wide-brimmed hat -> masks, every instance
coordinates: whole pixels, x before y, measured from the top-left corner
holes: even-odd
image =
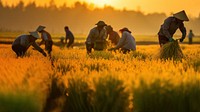
[[[36,31],[40,32],[41,31],[47,27],[41,25],[39,26],[38,27]]]
[[[99,21],[99,22],[94,25],[101,26],[107,26],[107,23],[106,25],[104,21]]]
[[[119,30],[121,32],[126,31],[130,33],[132,32],[127,28],[125,27]]]
[[[110,25],[106,26],[105,29],[109,32],[113,30],[112,26]]]
[[[37,31],[33,31],[35,32],[29,32],[31,36],[32,36],[38,39],[39,37],[40,39],[40,37]]]
[[[174,16],[174,17],[180,20],[185,21],[189,21],[189,17],[188,19],[187,15],[184,10],[179,12],[172,15]]]

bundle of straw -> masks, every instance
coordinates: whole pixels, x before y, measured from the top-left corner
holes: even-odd
[[[169,42],[163,45],[160,50],[160,54],[159,55],[161,59],[167,59],[180,60],[184,57],[183,53],[178,43],[178,40],[176,40],[172,42]]]

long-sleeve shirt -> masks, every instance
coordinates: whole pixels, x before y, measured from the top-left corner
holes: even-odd
[[[91,29],[89,34],[86,40],[86,43],[91,44],[92,44],[96,41],[101,40],[105,40],[107,36],[106,30],[104,28],[99,32],[98,28],[96,27],[92,29]]]
[[[136,45],[135,38],[131,35],[132,34],[126,31],[123,31],[122,36],[119,41],[115,48],[118,49],[118,48],[122,48],[132,50],[136,50]]]
[[[194,36],[195,35],[191,32],[188,34],[188,38],[193,38]]]
[[[42,31],[41,33],[41,37],[42,41],[38,44],[40,45],[48,41],[52,41],[51,35],[46,31]]]
[[[66,40],[70,39],[68,40],[74,40],[74,36],[72,32],[69,30],[67,30],[66,33]]]
[[[118,42],[120,38],[119,34],[115,31],[111,31],[108,35],[109,35],[109,41],[110,39],[112,43],[116,45]]]
[[[33,38],[29,35],[22,35],[18,37],[17,37],[13,43],[12,42],[12,46],[16,45],[20,45],[26,48],[26,50],[32,45],[34,48],[40,52],[43,52],[43,49],[39,47],[35,41],[31,41],[32,39],[30,38]]]
[[[186,36],[186,28],[184,26],[183,22],[178,22],[175,17],[168,17],[161,26],[160,31],[159,30],[158,35],[163,36],[169,38],[173,37],[173,36],[177,29],[181,29],[180,30],[182,33],[182,38],[185,38]]]

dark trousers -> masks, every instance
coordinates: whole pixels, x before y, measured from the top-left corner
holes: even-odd
[[[74,39],[69,39],[69,41],[67,45],[68,49],[74,42]]]
[[[158,36],[160,47],[163,47],[161,46],[169,42],[169,39],[167,37],[163,36],[158,35],[160,36]]]
[[[16,54],[18,58],[19,56],[22,57],[24,56],[27,49],[23,46],[19,45],[14,45],[13,44],[12,49]]]
[[[45,41],[45,49],[48,53],[49,55],[51,53],[52,49],[53,41],[51,40],[47,40],[49,41]]]
[[[189,38],[189,44],[192,44],[192,38]]]
[[[86,42],[86,47],[88,55],[90,53],[91,53],[93,47],[94,50],[94,44],[87,44]]]

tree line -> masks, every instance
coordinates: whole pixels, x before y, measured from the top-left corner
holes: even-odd
[[[150,34],[156,35],[161,25],[166,17],[167,17],[165,13],[153,13],[145,14],[141,11],[129,10],[123,9],[125,10],[117,10],[110,6],[106,6],[103,8],[95,8],[91,10],[87,3],[75,2],[73,7],[69,7],[64,3],[63,6],[59,7],[56,6],[53,0],[46,6],[42,7],[40,6],[36,6],[36,2],[32,2],[25,6],[23,2],[19,2],[16,6],[8,7],[10,6],[4,6],[0,0],[0,31],[30,31],[35,30],[38,25],[45,25],[50,33],[64,33],[64,26],[69,26],[72,31],[76,34],[83,34],[87,35],[90,29],[95,26],[94,24],[101,20],[105,21],[108,24],[112,25],[115,31],[123,27],[127,27],[132,30],[133,34],[141,34],[145,35]],[[196,18],[190,18],[191,21],[186,24],[187,29],[193,29],[194,32],[198,33],[200,28],[200,16]]]

